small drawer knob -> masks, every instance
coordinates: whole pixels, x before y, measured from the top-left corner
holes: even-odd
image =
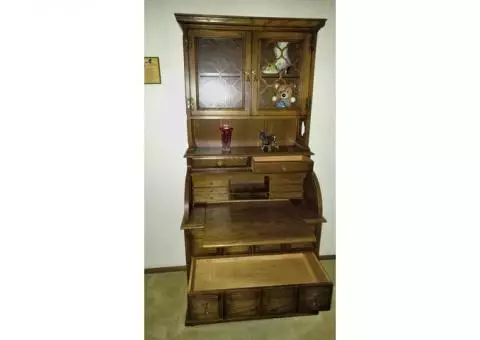
[[[281,169],[283,172],[287,171],[287,168],[284,164],[283,166],[282,164]]]
[[[224,162],[222,160],[218,160],[216,163],[218,167],[220,167],[224,165]]]

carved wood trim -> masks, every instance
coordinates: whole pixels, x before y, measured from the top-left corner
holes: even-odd
[[[327,19],[315,18],[290,18],[268,17],[257,17],[235,16],[202,15],[193,14],[175,13],[176,20],[184,27],[193,27],[196,25],[203,25],[208,24],[208,27],[223,26],[235,26],[238,30],[239,26],[248,26],[244,29],[254,29],[260,27],[268,27],[294,29],[305,29],[313,31],[317,31],[325,25]]]

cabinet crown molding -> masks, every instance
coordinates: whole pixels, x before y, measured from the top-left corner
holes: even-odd
[[[325,25],[327,19],[319,18],[290,18],[268,17],[227,16],[213,15],[184,14],[183,13],[175,13],[176,20],[184,27],[193,27],[196,25],[202,25],[207,24],[211,27],[214,25],[245,26],[256,27],[276,27],[296,29],[317,31]]]

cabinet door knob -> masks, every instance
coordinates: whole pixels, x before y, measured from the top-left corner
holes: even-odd
[[[245,79],[247,82],[250,82],[250,73],[248,71],[244,71]]]
[[[252,74],[252,79],[253,81],[257,81],[258,80],[257,77],[256,72],[252,70],[251,72]]]

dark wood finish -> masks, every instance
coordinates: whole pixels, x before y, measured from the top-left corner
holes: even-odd
[[[233,16],[205,15],[194,14],[176,13],[175,15],[176,19],[184,28],[188,28],[198,26],[215,27],[221,29],[228,28],[234,30],[263,30],[269,28],[295,30],[307,29],[305,30],[317,31],[325,25],[327,19],[305,19],[269,17],[255,17]]]
[[[221,153],[221,147],[219,146],[217,147],[197,147],[188,149],[185,156],[195,158],[215,157],[246,156],[264,156],[266,152],[262,152],[258,146],[236,147],[232,147],[231,151],[228,155]],[[300,146],[296,145],[290,146],[280,146],[279,151],[275,152],[275,155],[286,155],[299,154],[309,156],[314,154],[310,150]]]
[[[298,312],[302,313],[306,313],[317,312],[323,310],[329,310],[331,305],[332,292],[333,286],[331,285],[324,285],[326,286],[306,287],[299,288],[298,308],[299,306]]]
[[[313,314],[330,308],[332,291],[333,286],[318,260],[313,254],[305,253],[284,255],[261,255],[254,257],[236,257],[195,259],[193,263],[193,272],[190,276],[188,295],[190,313],[185,324],[189,325],[203,323],[227,321],[242,319]]]
[[[262,315],[268,315],[287,314],[295,312],[296,302],[296,287],[287,287],[285,288],[266,288],[263,293],[262,308]]]
[[[201,294],[199,295],[194,295],[190,296],[189,301],[189,305],[191,312],[190,316],[192,320],[199,321],[210,321],[221,320],[221,313],[219,300],[219,296],[216,294]]]
[[[321,231],[324,222],[320,186],[313,169],[312,153],[309,146],[314,66],[317,31],[326,24],[324,19],[266,18],[175,14],[184,35],[185,97],[188,139],[188,148],[185,154],[187,165],[185,188],[184,214],[181,227],[184,234],[188,288],[187,325],[299,315],[315,314],[330,308],[332,283],[318,262]],[[260,131],[275,135],[279,149],[266,154],[260,148]],[[222,152],[219,127],[226,122],[232,127],[231,152]],[[286,100],[281,108],[274,96],[278,98],[276,84],[292,84],[294,100]]]
[[[239,317],[249,317],[253,316],[258,315],[259,304],[261,291],[252,289],[253,290],[233,291],[227,291],[224,296],[225,296],[226,305],[225,306],[225,318],[229,319]]]

